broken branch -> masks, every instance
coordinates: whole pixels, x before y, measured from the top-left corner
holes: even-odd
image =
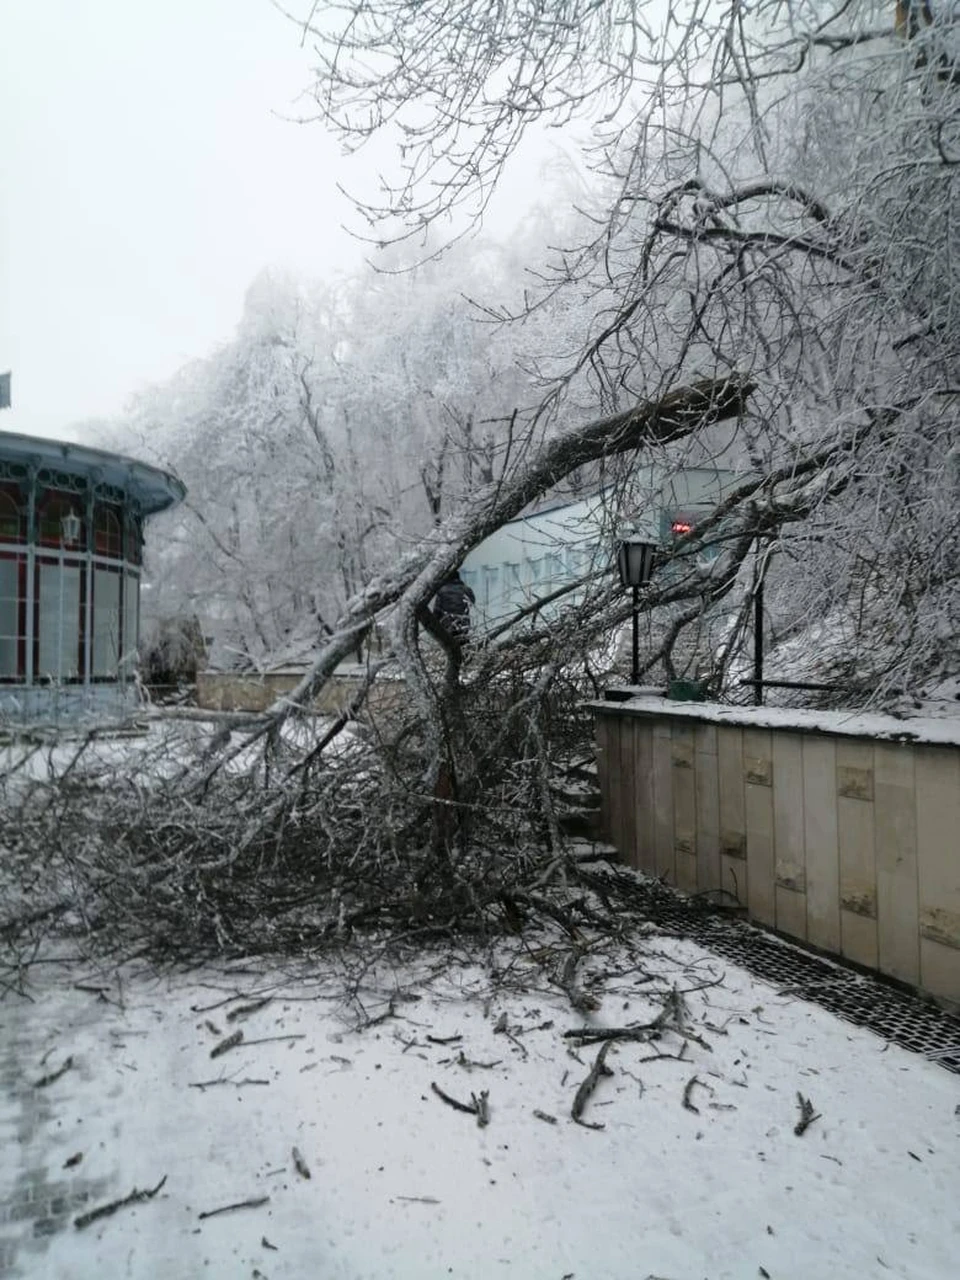
[[[700,1114],[698,1107],[693,1104],[691,1099],[694,1086],[705,1087],[698,1077],[694,1076],[687,1083],[684,1089],[682,1103],[684,1108],[696,1114]]]
[[[794,1132],[796,1136],[801,1136],[812,1123],[820,1117],[819,1113],[815,1113],[813,1104],[798,1091],[797,1096],[798,1105],[800,1110],[800,1118],[794,1128]]]
[[[239,1018],[248,1016],[258,1011],[263,1008],[271,1002],[272,998],[268,996],[244,1005],[239,1006],[226,1015],[227,1022],[234,1022]]]
[[[63,1076],[73,1065],[73,1056],[68,1056],[62,1066],[54,1072],[44,1076],[35,1082],[34,1087],[39,1088],[45,1087],[55,1082]]]
[[[435,1083],[431,1081],[431,1088],[438,1097],[454,1109],[464,1113],[477,1116],[479,1113],[476,1099],[476,1095],[472,1095],[474,1100],[469,1104],[460,1102],[446,1093]],[[486,1098],[486,1091],[480,1096]]]
[[[243,1040],[243,1031],[240,1028],[214,1047],[210,1052],[210,1059],[218,1057],[240,1044]]]
[[[74,1225],[77,1229],[81,1229],[102,1218],[111,1215],[121,1208],[128,1205],[148,1200],[154,1197],[164,1185],[167,1179],[165,1174],[154,1188],[142,1191],[135,1189],[128,1195],[80,1215],[74,1221]]]
[[[605,1057],[611,1046],[611,1041],[607,1040],[602,1046],[590,1071],[577,1090],[571,1111],[571,1115],[574,1121],[590,1128],[603,1129],[603,1124],[590,1124],[583,1121],[582,1116],[586,1103],[594,1091],[601,1076],[606,1075],[612,1075],[613,1071],[605,1065]]]
[[[270,1196],[263,1196],[265,1197],[253,1198],[220,1207],[210,1211],[205,1211],[198,1214],[198,1219],[202,1220],[244,1208],[252,1208],[259,1207],[269,1202]]]

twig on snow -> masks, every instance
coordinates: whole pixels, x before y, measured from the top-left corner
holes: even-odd
[[[239,1018],[248,1016],[258,1011],[271,1003],[272,997],[268,996],[244,1005],[239,1006],[229,1012],[226,1016],[227,1022],[234,1022]]]
[[[223,1077],[200,1082],[188,1082],[188,1087],[197,1088],[203,1090],[209,1087],[221,1085],[231,1085],[235,1087],[254,1086],[265,1086],[270,1084],[270,1080],[257,1078],[246,1078],[239,1080]]]
[[[219,1207],[210,1211],[205,1211],[198,1214],[198,1219],[202,1220],[237,1210],[248,1208],[252,1208],[259,1207],[269,1202],[270,1196],[263,1196],[265,1197],[254,1198]]]
[[[820,1117],[819,1113],[815,1113],[813,1104],[798,1091],[797,1096],[798,1105],[800,1109],[800,1118],[794,1128],[794,1132],[796,1136],[801,1136],[812,1123]]]
[[[460,1102],[446,1093],[435,1083],[431,1081],[431,1088],[436,1095],[455,1110],[476,1116],[479,1127],[484,1127],[489,1123],[488,1091],[482,1091],[479,1095],[471,1094],[472,1102],[468,1104]]]
[[[684,1040],[678,1053],[674,1054],[664,1052],[660,1052],[646,1056],[637,1060],[639,1064],[660,1060],[674,1060],[686,1063],[687,1041]]]
[[[660,1029],[661,1023],[657,1020],[650,1023],[622,1028],[599,1028],[585,1027],[572,1029],[564,1032],[564,1038],[577,1040],[584,1045],[594,1043],[620,1041],[648,1041],[652,1033]]]
[[[684,1108],[696,1114],[700,1114],[698,1107],[693,1104],[691,1099],[694,1086],[707,1087],[694,1075],[687,1083],[683,1092],[682,1104]]]
[[[309,1168],[298,1148],[295,1145],[292,1149],[292,1157],[295,1169],[302,1178],[309,1180],[312,1176]]]
[[[291,1033],[245,1040],[244,1045],[245,1047],[259,1044],[286,1041],[292,1041],[306,1038],[306,1033]]]
[[[241,1028],[233,1033],[214,1047],[210,1052],[210,1058],[212,1059],[222,1055],[238,1045],[243,1041],[244,1034]]]
[[[489,1119],[488,1090],[482,1090],[479,1094],[471,1093],[471,1097],[473,1102],[477,1118],[478,1127],[487,1127]]]
[[[605,1057],[611,1046],[611,1041],[607,1040],[602,1046],[590,1071],[577,1090],[571,1111],[571,1115],[574,1121],[588,1128],[599,1129],[605,1128],[602,1124],[592,1124],[582,1120],[582,1116],[586,1103],[594,1091],[601,1076],[614,1074],[612,1070],[605,1065]]]
[[[491,1062],[485,1062],[467,1059],[461,1048],[458,1054],[457,1058],[452,1060],[458,1065],[468,1070],[476,1068],[481,1069],[491,1069],[501,1064],[502,1060],[495,1060]],[[449,1059],[444,1061],[450,1061]]]
[[[72,1055],[67,1057],[62,1066],[55,1071],[42,1077],[34,1083],[34,1088],[39,1088],[46,1087],[60,1079],[74,1064]]]
[[[557,1123],[557,1117],[538,1109],[534,1109],[533,1115],[540,1120],[549,1124],[554,1125]]]
[[[600,1007],[600,1002],[596,997],[584,991],[576,984],[576,970],[585,952],[580,946],[574,946],[566,958],[559,978],[557,983],[567,995],[573,1008],[582,1013],[594,1011]]]
[[[148,1200],[154,1197],[164,1185],[167,1179],[165,1174],[154,1188],[142,1191],[135,1189],[125,1197],[118,1199],[80,1215],[74,1221],[74,1225],[77,1229],[81,1229],[102,1218],[111,1215],[121,1208],[128,1205]]]
[[[493,1029],[494,1034],[503,1034],[513,1043],[518,1047],[523,1055],[525,1060],[528,1056],[528,1052],[522,1043],[509,1028],[506,1011],[502,1012]]]

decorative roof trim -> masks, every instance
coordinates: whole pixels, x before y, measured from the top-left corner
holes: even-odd
[[[186,488],[175,474],[122,455],[73,443],[0,431],[0,458],[29,464],[34,470],[55,469],[66,474],[83,477],[93,486],[107,485],[121,490],[138,505],[143,515],[153,515],[179,504],[186,495]]]

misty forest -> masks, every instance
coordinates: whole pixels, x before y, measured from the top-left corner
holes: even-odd
[[[12,974],[61,931],[83,950],[172,961],[346,948],[370,937],[419,945],[462,935],[483,940],[532,928],[613,928],[629,907],[633,880],[600,875],[569,838],[595,751],[589,702],[627,679],[633,602],[617,576],[613,545],[654,501],[649,481],[713,466],[731,477],[709,510],[665,540],[641,603],[639,677],[645,685],[694,680],[713,701],[750,703],[756,594],[762,582],[767,673],[826,688],[791,692],[791,706],[899,709],[956,674],[960,660],[960,364],[954,339],[959,307],[960,44],[953,7],[924,0],[758,0],[756,4],[632,0],[343,0],[289,16],[290,40],[311,50],[315,70],[297,127],[333,132],[349,155],[389,157],[378,180],[351,192],[368,266],[319,281],[267,269],[251,282],[231,341],[136,396],[119,419],[100,425],[99,443],[177,473],[188,498],[149,527],[140,674],[161,729],[122,765],[98,752],[97,733],[57,745],[58,767],[34,768],[53,748],[42,734],[0,785],[6,865],[16,882],[4,914],[5,972]],[[585,496],[598,498],[596,529],[574,575],[460,644],[431,612],[439,587],[485,539],[530,510]],[[206,712],[190,705],[189,686],[203,661],[235,675],[295,666],[300,680],[263,711]],[[486,230],[488,211],[502,217],[521,169],[539,188],[504,236]],[[344,663],[360,674],[340,713],[317,715],[316,702]]]

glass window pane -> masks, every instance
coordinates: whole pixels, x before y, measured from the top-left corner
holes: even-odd
[[[19,564],[14,559],[0,559],[0,677],[16,677],[19,673],[18,650],[18,637],[20,612],[19,603]]]
[[[139,577],[132,575],[127,575],[125,582],[124,617],[124,674],[130,677],[136,665],[136,653],[138,644],[139,598]]]
[[[120,625],[120,574],[98,569],[94,571],[93,605],[92,675],[96,677],[116,677],[119,657]]]
[[[78,664],[80,625],[80,567],[71,565],[61,567],[56,564],[40,564],[39,569],[39,659],[37,675],[39,680],[76,678],[80,675]]]
[[[95,529],[94,548],[97,554],[120,559],[122,552],[122,537],[120,520],[117,514],[108,507],[98,506],[95,515]]]

